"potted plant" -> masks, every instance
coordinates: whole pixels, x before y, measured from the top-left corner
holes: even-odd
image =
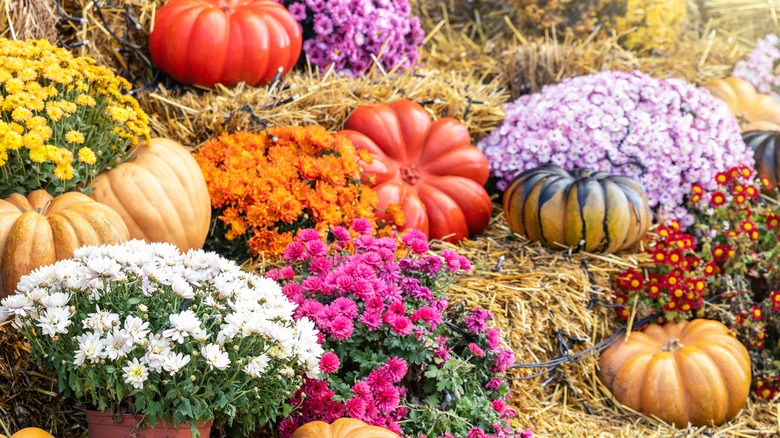
[[[509,422],[517,413],[509,405],[509,385],[505,378],[506,370],[515,362],[512,350],[503,347],[499,329],[491,326],[492,313],[480,307],[470,309],[460,305],[450,305],[444,293],[456,276],[472,269],[468,259],[450,250],[443,250],[440,255],[430,253],[426,235],[417,229],[406,230],[403,235],[379,236],[366,219],[356,219],[351,228],[335,227],[323,235],[313,229],[302,229],[283,254],[288,266],[268,271],[266,275],[284,283],[283,292],[298,305],[294,317],[314,320],[320,332],[324,352],[321,362],[322,374],[316,379],[307,379],[291,403],[301,407],[279,424],[280,437],[290,437],[302,425],[315,420],[330,423],[345,416],[388,429],[404,437],[485,437],[518,438],[530,435],[514,430]]]
[[[296,305],[287,300],[277,282],[244,272],[237,265],[213,253],[195,250],[182,254],[173,244],[132,241],[119,245],[79,248],[71,258],[40,268],[20,280],[16,294],[1,300],[0,321],[8,319],[28,338],[33,356],[58,374],[60,392],[77,397],[89,410],[90,436],[129,436],[133,429],[161,427],[170,429],[163,436],[208,436],[208,422],[216,418],[231,424],[238,418],[244,435],[253,428],[271,422],[291,408],[284,404],[302,384],[304,374],[313,377],[319,373],[320,347],[313,321],[293,318]],[[170,430],[178,425],[180,435],[172,434]],[[119,430],[119,426],[131,428],[130,433]]]

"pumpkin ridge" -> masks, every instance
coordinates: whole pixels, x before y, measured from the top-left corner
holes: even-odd
[[[681,427],[690,422],[690,416],[689,407],[690,401],[687,392],[687,390],[680,367],[678,363],[678,358],[681,353],[682,349],[679,349],[673,352],[658,352],[654,354],[654,358],[666,355],[668,355],[670,360],[667,361],[673,364],[674,376],[679,385],[678,387],[679,391],[682,395],[683,401],[683,409],[685,418],[683,424],[678,425]],[[664,392],[664,383],[660,378],[656,382],[656,387],[659,393]],[[652,359],[648,366],[648,374],[654,362]]]
[[[135,219],[133,215],[129,214],[123,203],[119,200],[115,193],[114,180],[112,177],[107,174],[103,179],[108,189],[101,190],[101,198],[104,200],[97,201],[107,205],[111,205],[114,210],[119,213],[125,223],[133,235],[137,232],[132,230],[141,230],[140,226]]]
[[[682,391],[681,392],[684,400],[683,404],[686,418],[686,423],[690,423],[692,416],[690,410],[692,406],[692,400],[690,400],[689,391],[687,387],[685,375],[682,371],[678,361],[681,360],[681,356],[691,351],[697,351],[703,354],[708,358],[710,357],[701,350],[691,345],[686,345],[672,352],[674,358],[673,362],[677,377],[680,382]],[[699,408],[699,405],[694,407]]]
[[[167,216],[169,207],[163,213],[163,206],[160,198],[153,198],[155,191],[161,192],[159,181],[153,175],[153,174],[143,167],[134,163],[128,163],[137,168],[136,175],[140,174],[144,177],[139,179],[147,180],[150,183],[138,185],[134,187],[134,193],[143,199],[131,204],[140,208],[145,205],[150,205],[154,206],[154,214],[148,209],[144,209],[145,213],[140,217],[149,217],[154,216],[155,220],[144,220],[144,222],[161,224],[165,229],[166,235],[177,236],[176,230],[171,230],[169,221],[164,219],[169,216]],[[144,228],[140,228],[140,232],[146,237],[148,233]],[[116,188],[124,189],[125,185],[120,184]],[[170,201],[166,207],[171,206]],[[150,187],[153,183],[156,187]]]
[[[209,14],[213,11],[204,7],[192,21],[193,25],[189,26],[184,26],[189,29],[189,34],[186,38],[187,42],[183,47],[189,47],[194,45],[192,40],[197,37],[197,32],[193,31],[195,27],[194,23],[198,23],[205,15]],[[185,57],[186,61],[186,79],[182,82],[192,83],[193,81],[192,72],[197,71],[197,66],[192,65],[193,61],[198,62],[192,57]],[[173,23],[169,29],[173,29],[177,27]]]
[[[470,232],[465,217],[465,211],[449,194],[430,184],[425,184],[419,187],[419,191],[415,191],[420,200],[425,207],[429,220],[429,233],[431,239],[455,239],[459,241],[469,236]],[[441,215],[433,215],[431,214],[442,207],[442,202],[426,202],[426,198],[436,197],[437,196],[442,197],[456,207],[445,215],[446,219],[443,219]],[[454,222],[454,228],[451,220],[453,215],[459,215],[463,219]],[[433,227],[437,232],[441,228],[446,229],[446,232],[434,233]],[[458,231],[458,225],[462,225],[462,229]]]
[[[707,351],[700,348],[694,345],[690,345],[689,348],[700,353],[704,356],[708,358],[711,364],[713,369],[716,371],[718,380],[717,384],[724,389],[727,410],[726,415],[728,415],[728,411],[731,404],[731,393],[727,385],[727,382],[723,374],[723,371],[720,367],[717,361],[714,360]]]
[[[539,227],[539,237],[542,242],[548,242],[548,238],[545,234],[544,222],[542,217],[543,207],[557,192],[558,188],[555,183],[564,182],[564,192],[562,198],[562,202],[565,203],[571,185],[565,176],[553,176],[551,179],[545,179],[540,192],[536,210],[537,220]],[[566,244],[565,237],[562,233],[563,230],[561,226],[561,234],[563,237],[561,242],[549,242],[551,243]],[[561,218],[560,224],[564,222],[565,218]]]
[[[601,252],[605,251],[610,245],[610,229],[608,221],[610,212],[610,205],[607,191],[604,185],[604,181],[597,179],[598,185],[602,193],[604,201],[604,213],[602,221],[602,225],[603,233],[602,243],[598,251]]]
[[[52,230],[53,237],[61,243],[55,247],[55,258],[59,260],[72,257],[74,250],[86,244],[93,244],[97,243],[97,237],[92,227],[92,224],[82,218],[79,213],[74,212],[70,210],[61,210],[47,217]],[[90,239],[82,239],[82,234],[85,228],[93,233]],[[67,239],[72,243],[66,247],[62,243],[62,239]],[[78,227],[76,223],[81,218],[81,227]]]
[[[175,175],[175,181],[179,182],[179,187],[187,194],[187,198],[186,202],[189,206],[198,205],[197,200],[191,198],[192,192],[183,179],[184,175],[180,175],[178,167],[171,166],[167,160],[159,159],[156,164],[168,169],[170,175]],[[191,208],[176,208],[176,202],[170,202],[171,207],[173,207],[174,216],[177,220],[176,223],[189,223],[196,220],[192,217],[194,213]],[[186,218],[182,217],[182,212],[192,212]],[[168,196],[165,197],[168,201],[172,201]],[[190,239],[186,239],[191,245]],[[158,206],[154,202],[152,205]]]

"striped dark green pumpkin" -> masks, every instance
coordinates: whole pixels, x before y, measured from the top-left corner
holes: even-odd
[[[775,195],[780,184],[780,152],[780,132],[776,131],[763,131],[755,130],[742,133],[743,141],[753,150],[757,173],[762,182],[762,191],[766,194],[771,196]]]
[[[641,184],[628,177],[579,169],[568,172],[556,166],[545,165],[524,172],[511,184],[504,194],[503,206],[506,219],[512,231],[552,248],[570,247],[590,252],[610,253],[633,247],[642,239],[651,223],[651,212],[648,206],[645,192]]]

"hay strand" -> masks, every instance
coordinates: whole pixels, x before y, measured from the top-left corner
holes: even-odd
[[[55,5],[48,0],[0,0],[0,37],[16,40],[35,39],[47,39],[56,43],[58,34],[57,27],[58,18],[55,11]]]

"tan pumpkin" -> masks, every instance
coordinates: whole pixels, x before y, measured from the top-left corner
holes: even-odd
[[[690,322],[672,323],[663,326],[651,325],[642,332],[632,332],[629,337],[609,347],[601,354],[599,377],[619,402],[637,411],[657,417],[678,427],[716,425],[735,417],[744,405],[749,394],[751,381],[751,362],[746,348],[730,334],[727,327],[716,321],[697,319]]]
[[[376,426],[371,426],[360,420],[351,418],[339,418],[331,424],[321,421],[314,421],[305,424],[294,431],[291,438],[400,438],[397,434],[388,429]]]
[[[13,293],[20,278],[37,268],[72,256],[74,250],[84,245],[116,244],[129,240],[129,232],[121,217],[108,206],[96,202],[84,194],[76,192],[69,192],[54,198],[44,190],[35,190],[26,197],[20,194],[13,194],[4,200],[0,200],[0,270],[1,284],[0,296],[5,296]]]
[[[580,248],[589,252],[611,253],[633,247],[642,239],[651,223],[652,218],[645,192],[640,183],[627,177],[579,169],[569,172],[553,165],[545,165],[522,172],[504,192],[503,209],[508,226],[514,232],[558,250],[562,245],[571,248]]]
[[[34,427],[30,427],[28,428],[22,429],[12,435],[11,438],[54,438],[54,436],[42,429]],[[4,438],[4,436],[0,435],[0,438]]]
[[[91,194],[92,198],[113,208],[125,221],[132,237],[150,242],[169,242],[174,244],[182,251],[202,247],[208,233],[211,216],[211,204],[205,180],[199,166],[188,150],[173,140],[155,138],[147,145],[142,143],[127,161],[110,170],[99,175],[91,185],[96,190]]]
[[[780,106],[771,95],[759,94],[751,83],[742,79],[731,77],[723,79],[716,79],[703,86],[713,95],[726,103],[730,112],[738,121],[741,132],[756,130],[780,130]]]

